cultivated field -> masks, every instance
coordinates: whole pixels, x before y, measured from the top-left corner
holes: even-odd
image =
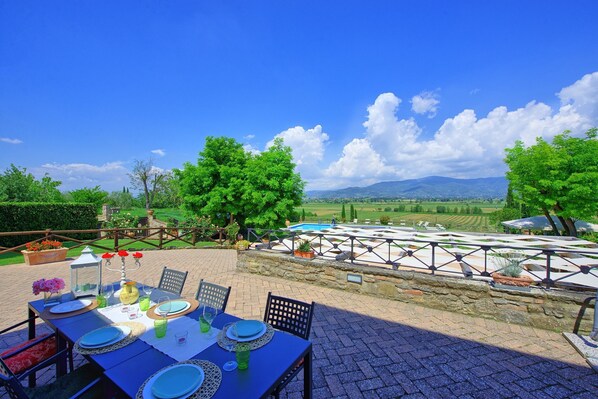
[[[489,224],[488,214],[503,207],[504,203],[480,201],[420,202],[408,201],[391,201],[387,202],[352,202],[357,212],[358,224],[363,224],[367,218],[373,225],[384,215],[388,216],[393,224],[399,226],[416,227],[419,222],[428,222],[431,227],[440,224],[448,230],[478,232],[497,232],[496,227]],[[308,202],[296,209],[300,214],[304,209],[306,213],[306,221],[328,223],[334,217],[340,223],[342,204],[329,202]],[[460,213],[468,208],[472,209],[476,207],[481,209],[482,214],[466,214]],[[345,206],[347,222],[352,222],[349,218],[350,203],[346,203]],[[445,213],[436,213],[437,206],[443,206],[449,211]],[[410,210],[417,205],[421,206],[424,211],[414,212]],[[402,204],[406,210],[395,212],[395,208],[400,208]]]

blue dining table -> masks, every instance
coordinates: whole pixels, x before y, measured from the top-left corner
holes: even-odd
[[[228,371],[222,370],[223,363],[234,358],[234,353],[229,352],[215,343],[191,358],[205,360],[215,363],[222,371],[222,380],[220,386],[212,398],[260,398],[268,396],[302,359],[304,359],[304,398],[312,398],[312,342],[284,332],[276,331],[271,341],[262,347],[251,351],[248,369]],[[142,384],[156,372],[163,368],[178,362],[174,359],[138,338],[127,346],[107,353],[84,356],[91,362],[103,370],[106,382],[121,396],[134,398]],[[112,322],[95,309],[81,314],[63,318],[43,318],[43,300],[29,302],[29,316],[36,314],[47,323],[49,327],[57,332],[59,347],[66,347],[67,342],[72,344],[85,334]],[[226,313],[221,313],[214,319],[213,326],[220,329],[226,324],[241,319]],[[189,317],[198,321],[201,308],[181,317]],[[66,360],[56,368],[58,376],[66,372]],[[35,323],[29,323],[29,336],[35,336]],[[152,299],[164,294],[159,291],[153,290]],[[187,345],[194,345],[190,339]]]

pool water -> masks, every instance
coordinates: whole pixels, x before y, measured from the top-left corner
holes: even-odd
[[[302,224],[295,225],[288,228],[291,230],[312,231],[320,231],[322,230],[331,228],[333,226],[330,224],[316,224],[304,223]]]

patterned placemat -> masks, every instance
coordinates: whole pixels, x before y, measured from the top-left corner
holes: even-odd
[[[250,346],[250,350],[254,350],[260,348],[270,342],[274,336],[275,330],[270,324],[266,324],[267,330],[265,334],[258,338],[252,341],[242,342]],[[237,344],[237,341],[229,339],[226,335],[226,331],[231,326],[225,326],[220,332],[217,338],[218,345],[223,349],[227,349],[227,345],[233,344]]]
[[[197,300],[188,298],[182,298],[178,299],[171,300],[173,301],[178,301],[182,300],[186,301],[190,303],[190,308],[183,312],[167,316],[166,318],[169,319],[177,318],[192,312],[196,310],[199,306],[199,302]],[[156,304],[149,309],[146,313],[147,317],[154,320],[158,320],[162,318],[161,316],[155,313],[155,309],[161,304]]]
[[[115,326],[121,325],[131,328],[131,333],[127,337],[120,341],[114,344],[107,346],[99,348],[82,348],[79,344],[80,340],[84,337],[79,338],[74,345],[74,349],[79,353],[83,355],[93,355],[107,353],[124,347],[135,341],[141,335],[145,333],[146,329],[145,325],[141,323],[127,321],[129,322],[120,322],[111,324]]]
[[[69,317],[74,316],[85,313],[92,310],[97,308],[98,306],[97,300],[90,298],[92,302],[89,306],[76,311],[65,313],[50,313],[51,307],[45,309],[41,314],[41,318],[46,319],[57,319]],[[86,299],[85,297],[81,299]]]
[[[193,359],[170,365],[158,371],[148,378],[140,387],[136,395],[136,399],[143,399],[143,391],[148,382],[159,373],[178,364],[193,364],[201,367],[204,372],[204,380],[199,389],[189,396],[190,399],[208,399],[212,397],[218,389],[222,380],[222,373],[219,367],[215,364],[206,360],[200,360]]]

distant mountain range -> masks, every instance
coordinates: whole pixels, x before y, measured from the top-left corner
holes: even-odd
[[[306,195],[308,199],[366,198],[394,198],[417,199],[438,198],[449,199],[482,198],[504,198],[507,192],[508,182],[505,177],[496,177],[469,179],[459,179],[435,176],[399,181],[381,182],[365,187],[351,187],[335,190],[329,190],[307,191]]]

